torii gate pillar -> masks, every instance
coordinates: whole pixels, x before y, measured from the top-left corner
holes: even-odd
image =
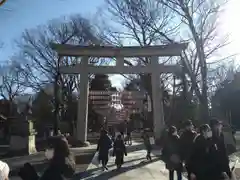
[[[158,46],[148,46],[144,47],[134,46],[127,47],[93,46],[79,46],[64,44],[52,44],[52,48],[57,51],[59,56],[83,57],[80,64],[76,64],[68,66],[64,66],[60,67],[60,72],[67,74],[80,74],[80,95],[78,111],[77,128],[77,140],[83,142],[87,142],[87,138],[88,110],[88,94],[89,88],[88,77],[88,73],[103,74],[120,74],[118,73],[127,74],[133,74],[146,73],[151,74],[152,93],[153,105],[153,124],[154,134],[157,141],[161,135],[161,131],[164,127],[164,116],[162,100],[162,93],[160,81],[160,73],[176,73],[181,71],[181,67],[178,65],[164,65],[158,63],[158,57],[163,56],[180,56],[182,52],[188,45],[184,43],[180,44],[175,44],[164,45]],[[117,59],[116,66],[95,66],[88,63],[89,57],[102,57],[115,58]],[[124,58],[131,58],[134,57],[150,57],[151,62],[145,66],[124,66]]]
[[[153,113],[153,128],[155,139],[157,140],[161,138],[161,132],[165,125],[164,118],[163,104],[162,97],[162,89],[160,81],[160,74],[158,68],[158,57],[152,57],[150,62],[152,67],[151,84],[152,88],[152,92],[153,108],[152,107]]]
[[[79,93],[78,105],[77,124],[77,131],[75,135],[77,140],[84,143],[87,141],[88,126],[88,102],[89,88],[88,73],[87,71],[83,71],[80,76]],[[88,63],[88,59],[83,59],[85,60],[81,61],[81,65],[84,67],[87,67]]]

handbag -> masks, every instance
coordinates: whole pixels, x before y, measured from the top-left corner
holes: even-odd
[[[232,171],[231,174],[231,180],[237,180],[237,178],[235,172],[236,171]]]
[[[38,180],[39,178],[39,177],[34,167],[29,163],[25,163],[23,167],[21,167],[19,172],[18,173],[18,174],[22,180]]]
[[[96,152],[92,160],[92,164],[98,167],[100,163],[99,160],[99,152]]]
[[[174,154],[170,156],[170,161],[175,164],[177,164],[181,163],[181,159],[180,158],[177,154]]]
[[[235,172],[237,163],[238,165],[238,160],[236,161],[235,162],[232,168],[231,169],[231,179],[229,180],[237,180],[236,173]]]
[[[155,144],[155,140],[154,137],[150,137],[149,140],[151,145],[154,145]]]

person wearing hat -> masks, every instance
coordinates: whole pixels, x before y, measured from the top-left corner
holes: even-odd
[[[214,172],[217,179],[218,178],[225,177],[226,175],[229,177],[231,177],[231,172],[229,166],[229,160],[224,140],[224,136],[222,130],[223,126],[222,122],[215,118],[213,118],[210,120],[210,124],[212,132],[212,144],[213,144],[215,148],[213,153],[214,155],[215,160],[217,161],[216,164],[218,168],[216,168]]]
[[[194,127],[193,124],[191,120],[188,120],[184,122],[184,128],[182,133],[180,137],[180,152],[182,160],[185,164],[186,169],[188,174],[188,176],[190,175],[189,168],[190,170],[189,164],[189,160],[192,152],[193,146],[193,144],[194,140],[197,135],[198,134],[194,131]],[[190,177],[187,178],[191,179],[190,178]]]

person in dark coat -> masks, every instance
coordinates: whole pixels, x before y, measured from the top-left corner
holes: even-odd
[[[151,160],[150,161],[152,160],[151,156],[152,146],[150,142],[150,138],[147,131],[145,130],[144,129],[142,136],[146,150],[147,150],[147,155],[146,156],[147,160]]]
[[[168,131],[168,136],[164,146],[163,145],[162,155],[163,159],[166,164],[166,167],[169,171],[169,180],[174,180],[174,171],[178,172],[177,173],[178,180],[182,180],[182,164],[180,154],[180,144],[179,137],[177,133],[177,130],[175,126],[171,126]]]
[[[212,139],[212,132],[210,127],[208,124],[204,124],[199,127],[200,134],[195,138],[194,143],[192,154],[189,161],[189,167],[190,177],[191,179],[204,180],[219,180],[219,178],[215,179],[215,174],[214,172],[217,167],[218,169],[217,161],[214,155],[216,150],[214,145],[211,143]]]
[[[231,172],[229,166],[229,160],[224,140],[224,136],[222,132],[222,128],[223,128],[222,122],[217,119],[213,118],[210,122],[210,124],[212,131],[213,134],[212,139],[212,144],[214,145],[215,149],[214,156],[216,160],[217,167],[214,172],[216,177],[219,178],[219,175],[221,178],[226,176],[226,175],[231,178]]]
[[[127,128],[127,143],[128,145],[132,145],[132,140],[131,133],[131,129],[129,128]]]
[[[184,129],[180,137],[180,148],[181,158],[185,164],[186,169],[189,177],[190,174],[189,170],[189,159],[191,155],[193,147],[193,142],[197,134],[194,130],[194,127],[191,120],[187,120],[184,124]]]
[[[99,153],[99,161],[101,161],[103,170],[108,170],[107,165],[108,161],[109,151],[112,147],[112,141],[110,137],[109,137],[107,132],[106,130],[102,130],[99,141],[98,142],[97,150]]]
[[[117,165],[117,169],[120,169],[122,165],[124,162],[124,155],[127,156],[126,146],[125,145],[121,135],[119,134],[116,139],[114,143],[113,156],[116,156],[115,163]]]
[[[167,140],[168,135],[168,131],[169,127],[168,129],[167,127],[163,129],[161,133],[161,136],[159,142],[160,142],[160,146],[162,149],[164,145],[166,140]]]
[[[112,141],[114,142],[115,141],[116,133],[114,128],[112,128],[111,137]]]
[[[73,176],[75,172],[75,161],[69,149],[68,143],[65,137],[61,136],[62,137],[56,137],[53,144],[53,156],[50,160],[48,166],[40,178],[38,175],[33,166],[29,163],[24,164],[24,167],[20,169],[19,176],[24,180],[38,180],[36,179],[43,180],[64,180]]]

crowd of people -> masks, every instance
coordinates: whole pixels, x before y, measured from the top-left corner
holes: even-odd
[[[166,167],[169,171],[169,180],[173,180],[175,171],[177,175],[177,180],[182,180],[182,173],[186,170],[189,180],[222,180],[231,179],[232,174],[229,165],[229,161],[222,130],[223,127],[222,122],[216,119],[212,119],[209,124],[204,124],[199,127],[197,132],[194,128],[193,123],[189,120],[185,122],[183,131],[179,132],[175,126],[171,126],[167,129],[167,133],[162,144],[162,159],[165,163]],[[63,180],[73,176],[75,172],[75,162],[73,156],[70,152],[69,146],[67,140],[64,136],[61,136],[56,138],[52,147],[53,151],[46,151],[46,156],[50,163],[40,177],[32,165],[28,163],[24,164],[19,173],[19,176],[24,180],[48,180],[52,179],[59,180]],[[102,129],[98,143],[97,149],[98,153],[98,161],[102,163],[102,168],[104,171],[108,169],[107,165],[109,156],[109,150],[113,148],[112,156],[114,156],[117,169],[121,168],[124,162],[124,156],[127,156],[126,143],[123,132],[119,133],[115,139],[115,132],[113,137],[108,135],[108,131]],[[151,138],[147,131],[143,131],[142,136],[147,153],[146,158],[150,161],[152,160],[151,155],[152,147]],[[7,180],[10,170],[7,164],[1,161],[0,162],[0,179]],[[127,137],[131,136],[131,133],[127,133]]]
[[[176,170],[177,178],[178,180],[182,180],[182,173],[186,170],[189,180],[222,180],[231,179],[232,174],[229,165],[229,161],[222,130],[223,127],[222,122],[217,119],[212,119],[209,124],[203,124],[196,130],[191,120],[186,121],[184,124],[184,128],[180,132],[175,126],[171,126],[167,129],[167,133],[161,145],[162,147],[162,160],[166,163],[166,167],[169,171],[169,180],[174,180],[174,173]],[[107,166],[109,154],[109,150],[111,149],[113,143],[113,156],[115,156],[115,163],[118,169],[120,169],[124,161],[124,155],[127,156],[126,145],[125,147],[126,142],[124,137],[124,133],[122,132],[115,138],[109,138],[107,130],[102,130],[100,138],[98,142],[99,162],[102,162],[103,170],[108,170]],[[152,144],[150,141],[150,137],[147,131],[143,131],[142,137],[147,153],[146,159],[151,161]]]
[[[124,132],[120,132],[115,139],[115,137],[113,137],[113,132],[111,137],[109,136],[107,131],[103,129],[101,132],[100,137],[98,141],[97,152],[98,150],[98,161],[102,163],[102,167],[103,171],[108,170],[107,166],[109,155],[109,151],[113,146],[113,148],[112,156],[115,156],[115,163],[117,167],[119,170],[124,162],[124,155],[127,156],[126,145],[126,144],[131,145],[132,143],[131,133],[128,131],[127,130],[127,135],[125,139]],[[146,156],[147,160],[152,160],[151,156],[152,146],[150,142],[150,138],[147,132],[145,130],[142,135],[143,141],[144,139],[144,144],[146,148],[147,154]]]
[[[189,120],[185,122],[183,131],[179,134],[175,126],[168,127],[167,136],[163,144],[162,155],[162,160],[166,163],[166,167],[169,171],[169,180],[174,180],[174,171],[176,171],[178,180],[182,180],[182,172],[186,170],[189,180],[221,180],[230,179],[232,174],[229,165],[229,161],[227,152],[222,131],[223,126],[221,122],[216,119],[212,119],[209,124],[204,124],[199,127],[199,131],[197,133],[195,130],[192,122]]]

